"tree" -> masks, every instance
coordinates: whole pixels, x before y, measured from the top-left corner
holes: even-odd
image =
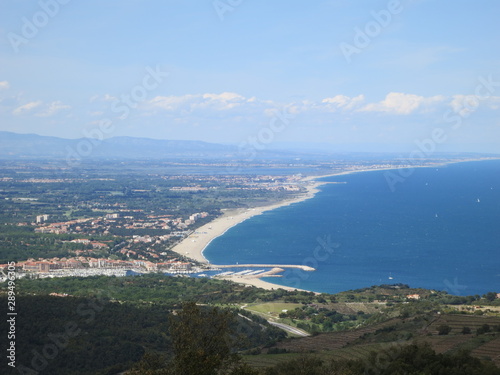
[[[258,375],[261,373],[256,370],[250,367],[249,365],[245,364],[241,364],[234,368],[233,368],[229,374],[230,375]]]
[[[482,326],[477,329],[476,333],[479,335],[490,332],[491,328],[488,324],[483,324]]]
[[[462,330],[462,334],[469,334],[471,333],[471,329],[468,327],[464,326]]]
[[[441,335],[448,335],[451,331],[451,327],[447,325],[440,325],[438,328],[438,334]]]
[[[220,370],[226,370],[238,362],[239,358],[232,350],[234,340],[230,335],[230,324],[235,320],[232,312],[211,308],[204,311],[193,302],[183,304],[182,310],[170,318],[170,330],[174,352],[173,368],[176,374],[189,375],[215,375]]]
[[[174,374],[166,367],[166,363],[164,359],[158,355],[150,353],[146,353],[143,357],[127,374],[130,375],[167,375]]]
[[[482,297],[491,302],[492,302],[497,298],[497,294],[494,292],[489,292],[487,293]]]

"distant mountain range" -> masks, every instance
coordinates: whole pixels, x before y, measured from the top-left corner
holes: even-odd
[[[31,134],[19,134],[10,132],[0,131],[0,158],[81,158],[85,157],[98,158],[160,158],[185,157],[230,156],[238,152],[238,147],[197,141],[162,140],[128,137],[116,137],[102,140],[87,138],[69,139]]]
[[[235,145],[226,145],[199,141],[177,140],[161,140],[133,137],[117,137],[101,140],[89,138],[70,139],[32,134],[21,134],[10,132],[0,131],[0,159],[25,159],[50,158],[71,160],[87,158],[110,159],[161,159],[184,158],[215,158],[250,159],[254,158],[263,159],[283,159],[299,157],[312,158],[328,158],[334,155],[356,152],[371,153],[398,153],[400,157],[406,156],[417,146],[410,144],[399,144],[387,145],[374,143],[370,144],[347,144],[305,143],[275,142],[264,147],[253,148],[249,146],[243,150]],[[470,146],[461,150],[451,148],[438,150],[442,152],[473,152],[481,148]],[[483,148],[485,153],[491,153],[498,152],[495,147]]]

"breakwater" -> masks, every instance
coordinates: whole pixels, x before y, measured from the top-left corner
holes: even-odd
[[[295,268],[300,269],[304,271],[315,271],[315,268],[309,266],[301,265],[292,265],[270,264],[237,264],[235,265],[214,265],[214,267],[221,268]]]

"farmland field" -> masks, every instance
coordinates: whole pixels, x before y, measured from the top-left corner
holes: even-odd
[[[249,305],[244,309],[254,312],[263,314],[269,317],[278,318],[279,314],[284,310],[292,310],[298,307],[302,307],[304,305],[296,303],[272,302],[266,303],[251,305]]]

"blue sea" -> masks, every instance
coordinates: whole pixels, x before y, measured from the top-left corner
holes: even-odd
[[[265,264],[302,264],[317,268],[314,272],[295,270],[286,271],[283,277],[262,279],[278,284],[319,292],[332,293],[376,285],[402,283],[411,286],[445,291],[457,295],[483,294],[492,291],[500,292],[500,160],[458,163],[440,167],[364,172],[325,178],[321,180],[336,183],[324,185],[314,198],[270,211],[254,217],[230,229],[222,236],[213,240],[204,253],[209,261],[216,264],[254,263]]]

